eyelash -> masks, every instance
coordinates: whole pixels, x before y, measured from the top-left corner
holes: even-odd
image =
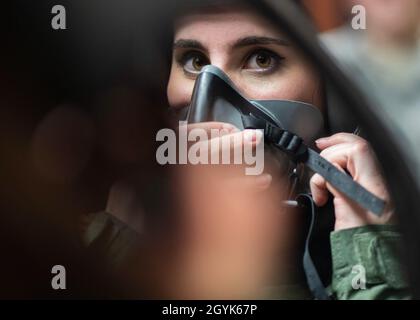
[[[266,70],[260,71],[248,71],[251,72],[256,72],[260,74],[269,74],[277,71],[282,64],[285,59],[285,57],[279,55],[271,50],[264,48],[256,48],[246,55],[242,62],[242,66],[246,66],[245,65],[253,55],[259,54],[263,53],[269,55],[274,61],[274,66],[273,66]],[[183,68],[185,74],[189,76],[196,76],[185,69],[185,65],[188,60],[194,57],[198,56],[204,58],[210,63],[209,59],[203,52],[195,50],[192,50],[184,52],[175,58],[178,65]]]
[[[179,66],[183,68],[185,73],[188,75],[192,74],[190,73],[185,70],[185,65],[188,60],[194,57],[204,57],[205,59],[205,60],[209,61],[209,60],[205,54],[200,51],[195,50],[191,50],[183,53],[177,57],[176,56],[176,61]]]
[[[247,55],[246,55],[244,60],[242,64],[243,66],[249,61],[252,56],[257,55],[262,53],[267,55],[271,58],[272,58],[274,62],[272,67],[262,71],[249,71],[252,72],[257,72],[260,74],[269,74],[273,73],[279,69],[285,59],[285,57],[279,55],[271,50],[264,48],[257,48],[253,50]]]

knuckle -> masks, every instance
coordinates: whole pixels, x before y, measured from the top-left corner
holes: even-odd
[[[320,152],[320,156],[321,156],[325,158],[328,153],[328,149],[329,148],[325,149],[324,150]]]
[[[323,181],[323,178],[318,174],[314,174],[310,180],[310,183],[317,186],[322,185]]]
[[[370,148],[370,147],[367,141],[362,139],[360,139],[360,140],[354,143],[353,148],[353,152],[360,154],[364,154],[368,152]]]
[[[333,137],[334,137],[342,140],[350,136],[350,134],[348,133],[342,132],[340,132],[333,135]]]
[[[349,134],[344,132],[341,132],[336,134],[337,137],[342,137],[340,138],[344,137],[348,137]]]

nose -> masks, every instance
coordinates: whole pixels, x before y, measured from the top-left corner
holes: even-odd
[[[239,66],[238,68],[230,66],[225,60],[221,59],[215,59],[210,61],[212,65],[217,67],[223,71],[229,78],[233,83],[235,86],[239,91],[239,92],[244,93],[244,89],[245,85],[244,80],[241,76],[240,70]]]

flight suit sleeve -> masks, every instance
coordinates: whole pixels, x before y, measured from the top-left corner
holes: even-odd
[[[118,266],[135,254],[136,250],[139,246],[139,235],[125,224],[112,215],[106,212],[100,212],[91,214],[90,213],[90,218],[82,233],[84,244],[89,247],[105,255],[112,266]]]
[[[402,243],[401,234],[397,231],[395,226],[387,225],[372,225],[337,231],[331,233],[330,238],[332,254],[333,272],[330,290],[334,297],[339,300],[375,300],[398,299],[411,299],[409,287],[401,265],[401,253]]]

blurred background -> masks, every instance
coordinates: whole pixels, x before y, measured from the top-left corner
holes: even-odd
[[[419,47],[420,5],[418,0],[386,1],[379,0],[365,1],[361,0],[319,1],[310,1],[304,1],[320,32],[320,38],[330,52],[359,86],[377,109],[378,116],[387,123],[389,128],[394,131],[395,136],[401,137],[406,152],[405,156],[409,157],[418,179],[420,165],[417,150],[420,144],[420,134],[418,125],[420,97],[419,91],[420,85],[420,51]],[[357,26],[361,22],[365,25],[354,29],[353,24]],[[359,11],[361,5],[364,12]]]

